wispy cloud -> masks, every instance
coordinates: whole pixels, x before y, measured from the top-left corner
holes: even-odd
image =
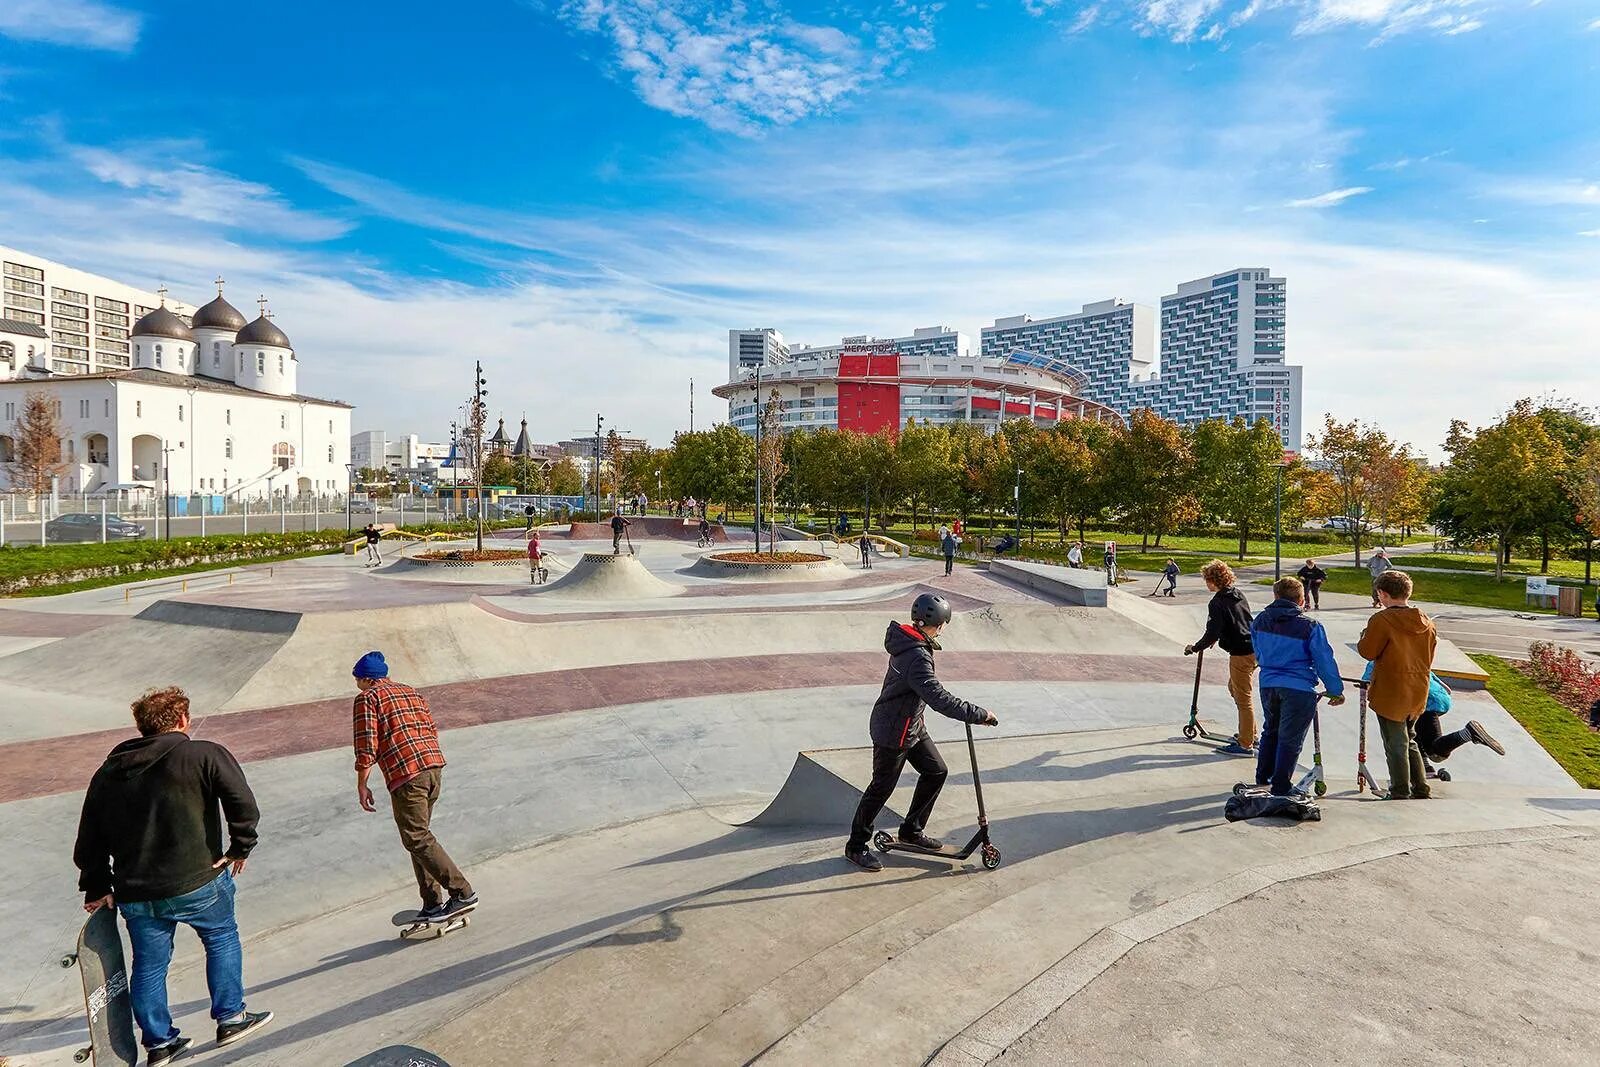
[[[1600,229],[1592,229],[1594,230],[1579,231],[1578,236],[1593,238],[1600,238]]]
[[[1505,180],[1492,187],[1491,191],[1508,199],[1541,206],[1561,207],[1566,206],[1600,206],[1600,182],[1577,179]]]
[[[139,38],[142,21],[141,15],[95,0],[5,0],[0,5],[0,35],[20,40],[126,53],[132,51]]]
[[[350,222],[291,207],[272,187],[238,177],[198,161],[205,149],[194,141],[154,141],[108,148],[67,145],[66,156],[94,178],[137,194],[135,205],[139,209],[294,241],[322,241],[341,236],[353,227]]]
[[[742,4],[720,4],[712,0],[566,0],[559,9],[561,17],[574,29],[610,40],[619,72],[631,79],[635,92],[648,105],[671,114],[696,119],[715,129],[749,135],[767,126],[791,124],[810,115],[832,111],[845,100],[892,72],[906,55],[932,48],[934,16],[941,5],[896,0],[877,17],[849,20],[848,27],[802,23],[784,15],[773,5],[753,12]]]
[[[1134,24],[1144,33],[1164,36],[1177,43],[1220,40],[1225,34],[1269,12],[1283,10],[1295,16],[1294,33],[1304,35],[1354,28],[1376,32],[1377,42],[1404,33],[1420,32],[1451,36],[1482,28],[1481,14],[1503,0],[1245,0],[1134,0]]]
[[[1353,197],[1370,193],[1374,187],[1360,186],[1352,186],[1301,199],[1289,200],[1284,206],[1292,208],[1311,208],[1315,209],[1336,206]]]
[[[1369,169],[1377,171],[1399,171],[1418,165],[1430,162],[1450,154],[1453,149],[1446,149],[1416,157],[1401,157],[1393,160],[1372,164]]]

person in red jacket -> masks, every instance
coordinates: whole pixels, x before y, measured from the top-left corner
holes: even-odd
[[[948,693],[935,677],[933,652],[939,648],[937,637],[951,618],[951,609],[944,597],[926,592],[914,600],[911,625],[890,622],[884,645],[891,658],[881,692],[871,712],[870,731],[873,747],[873,772],[871,781],[859,804],[844,852],[846,860],[868,871],[881,871],[883,863],[866,848],[874,830],[873,823],[896,786],[904,766],[909,762],[920,774],[898,839],[928,849],[941,848],[941,842],[926,835],[925,828],[947,775],[947,768],[923,723],[924,705],[950,718],[974,724],[995,726],[999,722],[990,712]]]
[[[530,531],[527,546],[527,553],[530,565],[530,577],[532,582],[538,583],[541,566],[540,562],[542,555],[541,543],[537,532]]]

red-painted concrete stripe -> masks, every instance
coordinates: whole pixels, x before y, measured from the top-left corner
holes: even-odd
[[[28,637],[69,637],[92,631],[113,622],[121,620],[122,616],[75,613],[39,612],[16,609],[0,610],[0,635]]]
[[[574,711],[669,699],[880,682],[884,663],[882,653],[857,652],[672,661],[565,670],[452,683],[424,688],[440,728],[447,730]],[[939,673],[946,682],[1139,680],[1171,683],[1192,680],[1194,671],[1187,660],[1161,657],[1043,653],[946,651],[939,655]],[[225,744],[242,763],[350,746],[350,697],[206,717],[198,725],[195,735]],[[132,728],[0,744],[0,803],[81,790],[113,746],[133,735]]]

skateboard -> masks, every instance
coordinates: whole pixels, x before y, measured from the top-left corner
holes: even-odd
[[[407,1045],[393,1045],[375,1051],[349,1063],[345,1067],[450,1067],[443,1059],[422,1049]]]
[[[417,940],[438,938],[467,926],[470,922],[470,913],[464,913],[450,919],[430,921],[420,919],[418,909],[408,909],[396,913],[391,920],[394,926],[402,928],[399,936],[403,940]]]
[[[64,955],[59,962],[64,967],[79,966],[83,985],[90,1044],[74,1052],[74,1063],[85,1063],[92,1057],[97,1067],[137,1067],[141,1049],[135,1035],[127,966],[114,908],[103,907],[90,915],[80,931],[75,952]]]

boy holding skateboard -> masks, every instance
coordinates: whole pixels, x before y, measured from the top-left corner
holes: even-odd
[[[912,624],[890,622],[884,644],[890,659],[881,692],[871,712],[870,733],[873,746],[873,775],[857,809],[844,853],[847,860],[868,871],[881,871],[883,863],[866,848],[873,833],[873,823],[897,785],[902,769],[909,762],[919,775],[913,798],[898,835],[901,842],[932,850],[940,849],[942,843],[923,832],[947,775],[946,765],[925,729],[923,711],[925,706],[951,718],[972,724],[996,726],[999,722],[990,712],[950,695],[935,677],[933,652],[939,648],[937,637],[951,619],[951,608],[943,596],[925,592],[917,597],[912,607]]]
[[[121,911],[134,954],[129,979],[133,1012],[151,1065],[166,1064],[190,1049],[194,1039],[181,1036],[170,1015],[165,981],[178,924],[193,927],[205,948],[207,980],[219,1046],[231,1044],[266,1025],[273,1013],[245,1011],[241,945],[234,913],[235,883],[257,841],[258,807],[237,760],[220,744],[190,738],[190,701],[180,688],[147,691],[131,707],[141,737],[117,744],[92,779],[85,796],[74,853],[87,913],[113,907]],[[221,845],[224,820],[230,837],[226,852]]]
[[[431,814],[440,794],[445,761],[428,703],[414,688],[390,680],[383,653],[374,650],[361,657],[352,670],[359,692],[353,707],[356,782],[359,805],[367,812],[376,812],[373,794],[367,783],[372,766],[379,765],[390,796],[393,815],[403,846],[410,854],[423,906],[417,917],[429,923],[451,919],[477,907],[479,897],[430,830]]]
[[[1273,584],[1274,602],[1253,620],[1250,637],[1260,671],[1263,727],[1259,747],[1255,783],[1269,786],[1273,796],[1289,796],[1298,759],[1318,705],[1317,683],[1320,678],[1331,707],[1344,704],[1343,687],[1333,650],[1322,624],[1304,614],[1304,588],[1297,578],[1285,577]]]

